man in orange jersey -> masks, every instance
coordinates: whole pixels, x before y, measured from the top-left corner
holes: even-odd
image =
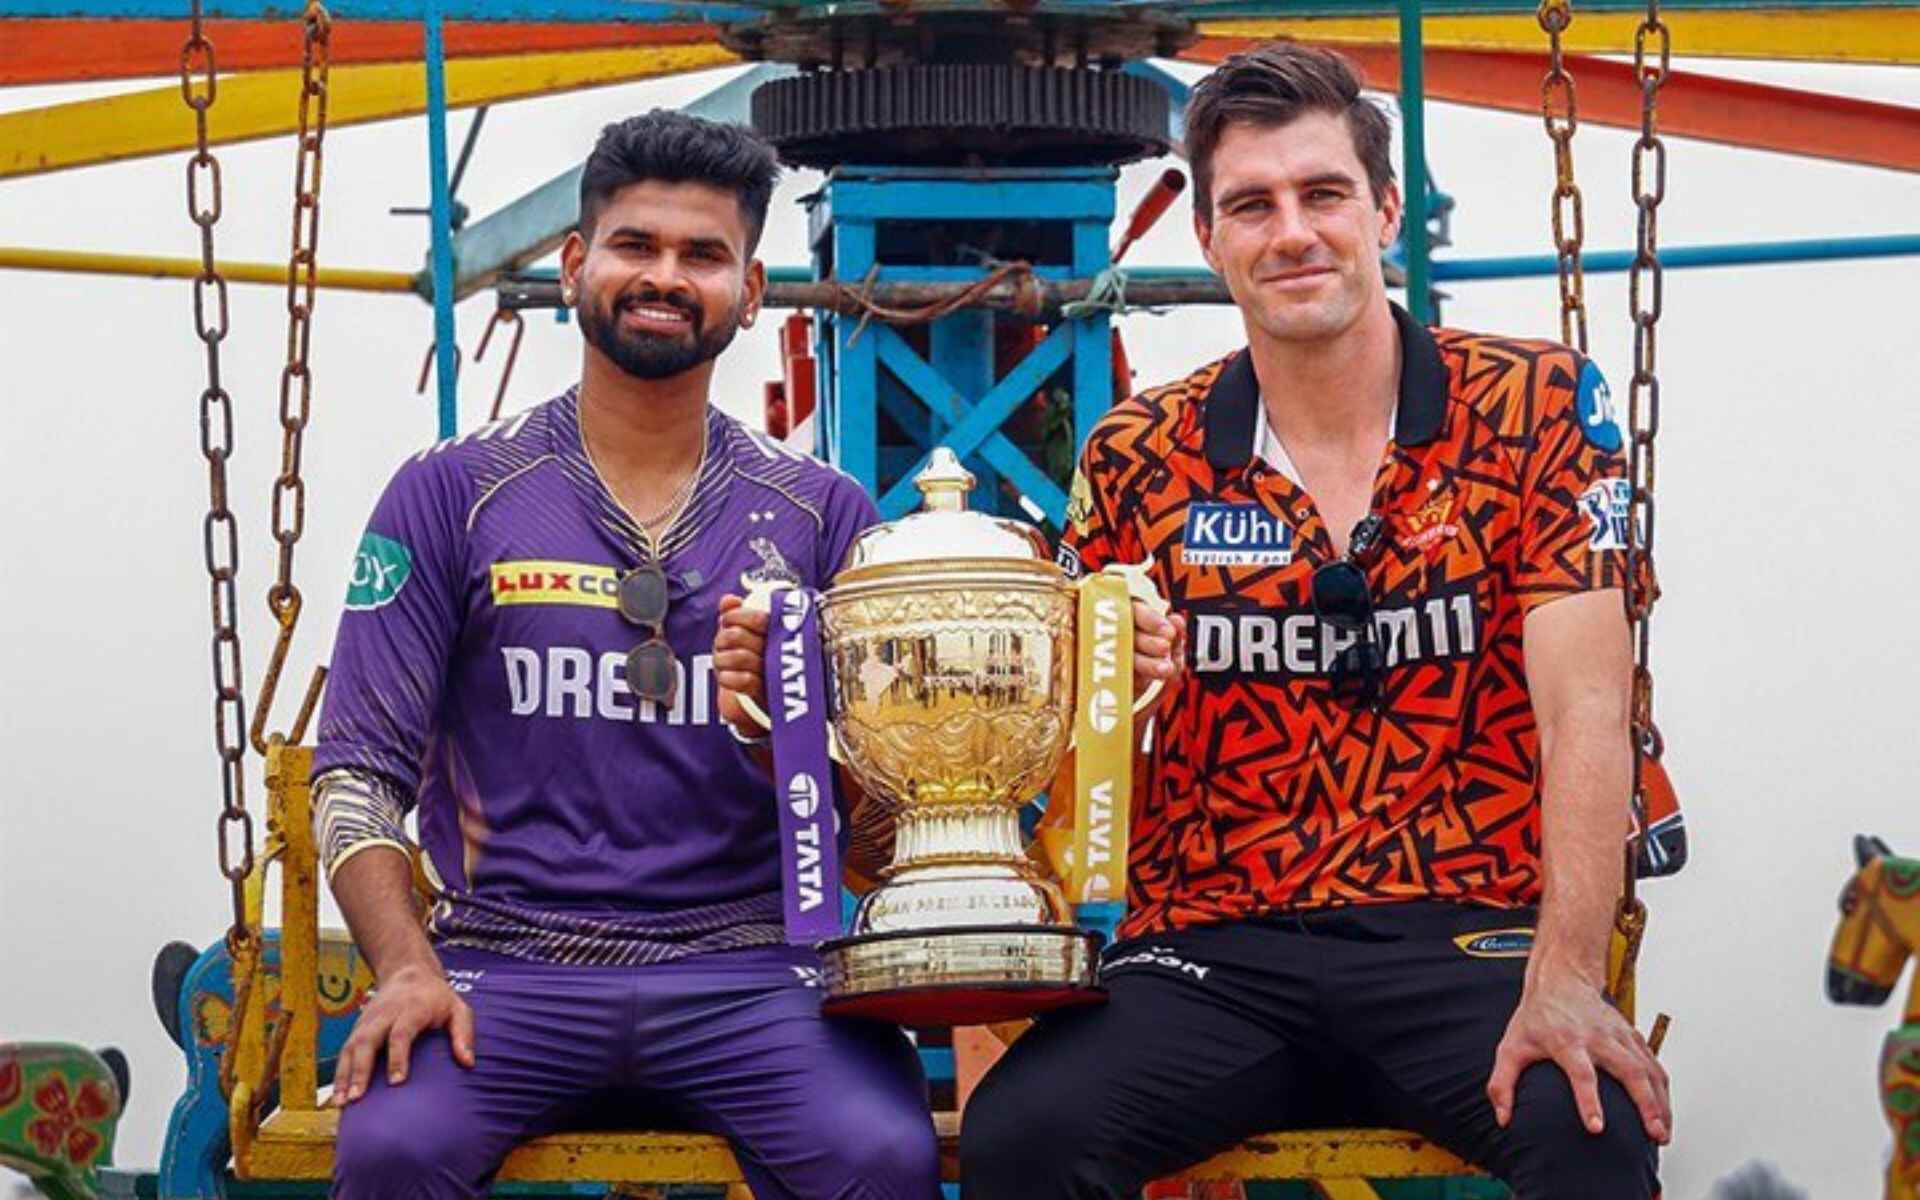
[[[1084,453],[1060,560],[1071,574],[1146,559],[1174,619],[1139,613],[1142,676],[1172,675],[1133,819],[1127,916],[1102,964],[1109,1004],[1048,1016],[1013,1047],[972,1099],[963,1131],[963,1192],[970,1199],[1136,1196],[1144,1183],[1274,1127],[1358,1122],[1411,1128],[1494,1172],[1523,1200],[1636,1200],[1656,1192],[1655,1150],[1672,1128],[1666,1074],[1602,991],[1629,816],[1629,638],[1622,605],[1629,495],[1620,431],[1597,368],[1561,345],[1424,328],[1386,300],[1380,260],[1401,222],[1387,122],[1337,55],[1275,44],[1230,59],[1196,89],[1187,117],[1198,240],[1244,316],[1247,349],[1117,407],[1094,431]]]

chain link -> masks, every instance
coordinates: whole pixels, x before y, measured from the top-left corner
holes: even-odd
[[[1636,253],[1628,274],[1629,311],[1633,322],[1633,372],[1629,387],[1629,473],[1632,486],[1631,512],[1628,524],[1628,614],[1632,629],[1634,664],[1631,717],[1636,750],[1658,757],[1660,738],[1653,720],[1653,679],[1651,671],[1650,616],[1660,593],[1654,563],[1656,524],[1656,443],[1660,421],[1660,386],[1656,370],[1657,328],[1663,305],[1663,270],[1658,256],[1657,214],[1666,191],[1666,148],[1658,133],[1658,95],[1670,72],[1670,33],[1660,16],[1660,0],[1648,0],[1646,14],[1635,34],[1635,75],[1641,90],[1641,132],[1632,152],[1631,192],[1638,212]],[[1634,754],[1633,791],[1636,813],[1646,813],[1643,753]],[[1630,867],[1627,874],[1627,900],[1632,901],[1635,873]]]
[[[187,161],[186,208],[200,236],[201,272],[194,280],[193,307],[196,333],[205,351],[206,383],[199,397],[200,446],[208,469],[209,503],[203,523],[203,553],[210,587],[212,676],[214,687],[213,732],[220,763],[223,802],[217,829],[218,864],[232,891],[233,919],[227,942],[236,953],[251,936],[246,909],[246,881],[254,866],[254,825],[246,804],[244,762],[247,729],[236,589],[239,556],[237,523],[228,503],[227,465],[234,445],[233,401],[221,382],[221,348],[229,328],[227,285],[216,262],[214,232],[223,208],[220,163],[210,150],[209,113],[217,97],[215,48],[205,34],[200,0],[193,0],[190,32],[180,56],[181,93],[195,123],[196,151]]]
[[[279,388],[279,416],[282,432],[281,468],[271,494],[272,532],[278,547],[277,575],[268,592],[268,608],[280,627],[255,706],[250,741],[264,755],[270,745],[265,728],[302,608],[303,596],[294,581],[295,551],[304,531],[306,490],[302,469],[303,434],[309,422],[312,386],[309,358],[312,317],[315,305],[317,256],[324,143],[327,123],[331,20],[320,0],[309,0],[304,14],[304,38],[290,254],[287,275],[287,351]],[[324,675],[318,672],[302,711],[308,709]]]
[[[1550,43],[1550,66],[1542,84],[1542,117],[1554,151],[1556,183],[1549,204],[1560,294],[1562,341],[1585,354],[1589,348],[1582,259],[1584,236],[1584,208],[1582,194],[1575,178],[1572,143],[1579,124],[1575,84],[1564,64],[1562,36],[1573,20],[1571,0],[1541,0],[1536,16]]]

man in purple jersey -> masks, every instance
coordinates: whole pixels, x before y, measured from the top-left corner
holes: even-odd
[[[580,224],[562,250],[562,285],[587,341],[580,384],[544,404],[418,454],[402,466],[375,509],[357,556],[315,755],[316,826],[333,891],[379,983],[337,1067],[333,1101],[342,1109],[333,1191],[340,1198],[480,1195],[505,1154],[528,1136],[619,1113],[726,1135],[761,1200],[924,1200],[937,1194],[937,1154],[916,1055],[897,1029],[821,1018],[816,955],[783,941],[776,810],[764,752],[728,727],[737,691],[760,693],[764,620],[733,611],[751,578],[823,587],[875,508],[854,480],[745,428],[708,404],[714,359],[757,316],[766,274],[753,255],[778,169],[771,150],[745,130],[658,111],[607,128],[583,170]],[[436,899],[424,930],[412,894],[402,818],[412,808]]]

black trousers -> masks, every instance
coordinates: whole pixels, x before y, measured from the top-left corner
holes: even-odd
[[[1655,1150],[1625,1089],[1602,1073],[1603,1134],[1586,1132],[1564,1074],[1552,1062],[1535,1063],[1520,1076],[1511,1124],[1499,1129],[1485,1092],[1498,1044],[1520,995],[1534,913],[1423,903],[1386,905],[1204,927],[1118,943],[1102,957],[1108,1004],[1049,1015],[1012,1046],[972,1097],[964,1121],[961,1150],[963,1200],[1133,1200],[1146,1182],[1204,1159],[1250,1136],[1279,1129],[1356,1125],[1408,1128],[1484,1167],[1511,1187],[1517,1200],[1646,1200],[1658,1191]]]

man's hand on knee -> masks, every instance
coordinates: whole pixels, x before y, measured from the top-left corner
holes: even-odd
[[[1516,1085],[1523,1070],[1534,1062],[1553,1061],[1568,1077],[1582,1122],[1591,1133],[1599,1134],[1605,1128],[1597,1071],[1605,1071],[1625,1088],[1637,1107],[1648,1136],[1662,1145],[1671,1140],[1672,1116],[1668,1076],[1643,1037],[1596,988],[1578,979],[1555,982],[1530,981],[1499,1045],[1487,1092],[1500,1127],[1507,1127],[1512,1118]]]
[[[337,1064],[331,1103],[339,1108],[364,1096],[377,1059],[384,1048],[387,1060],[389,1084],[403,1084],[409,1071],[412,1044],[421,1033],[437,1029],[447,1029],[455,1061],[469,1069],[475,1064],[473,1011],[438,972],[423,967],[407,966],[381,981],[357,1020]]]

